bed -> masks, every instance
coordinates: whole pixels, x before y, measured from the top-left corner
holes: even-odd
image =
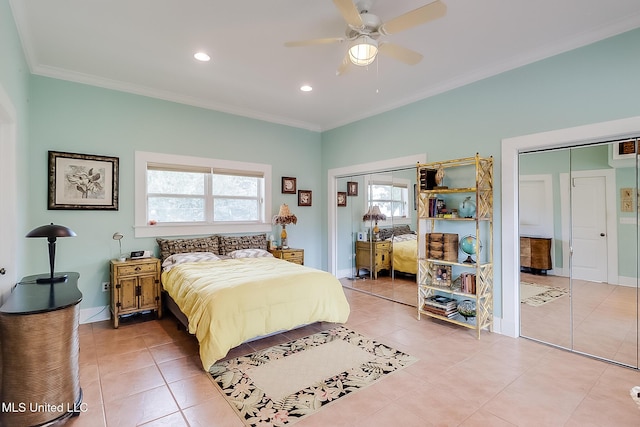
[[[266,235],[233,237],[219,236],[197,239],[179,239],[178,247],[174,247],[176,242],[158,238],[163,262],[162,282],[168,309],[184,322],[189,332],[195,335],[200,345],[200,357],[205,371],[218,360],[224,358],[230,349],[249,340],[320,321],[346,323],[349,313],[349,306],[340,283],[334,276],[327,272],[277,259],[266,251]],[[166,250],[166,243],[174,245],[172,249]]]
[[[407,225],[402,225],[380,230],[380,239],[392,241],[392,264],[394,272],[399,272],[417,275],[417,234]]]

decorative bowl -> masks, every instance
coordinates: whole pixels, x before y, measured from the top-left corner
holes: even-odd
[[[466,319],[476,316],[476,306],[474,301],[466,299],[459,302],[457,307],[458,313]]]

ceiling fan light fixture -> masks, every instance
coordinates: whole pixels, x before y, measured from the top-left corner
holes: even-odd
[[[354,65],[361,66],[366,66],[370,64],[375,60],[378,50],[378,44],[376,40],[366,35],[362,35],[355,39],[352,43],[349,49],[349,58]]]

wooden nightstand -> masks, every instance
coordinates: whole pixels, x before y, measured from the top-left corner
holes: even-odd
[[[125,261],[111,260],[111,284],[110,288],[111,302],[111,309],[114,328],[118,328],[120,315],[155,310],[159,319],[162,315],[160,280],[161,269],[159,258],[146,258],[133,260],[129,259]]]
[[[278,248],[272,248],[268,250],[271,252],[274,257],[282,259],[297,264],[304,265],[304,249],[298,249],[290,248],[286,249]]]
[[[372,242],[366,241],[356,241],[356,275],[359,275],[360,269],[366,269],[373,273],[374,278],[377,279],[378,272],[382,270],[391,270],[391,243],[388,241],[376,241]]]

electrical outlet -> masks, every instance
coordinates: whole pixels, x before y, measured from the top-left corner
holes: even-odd
[[[102,282],[102,291],[104,292],[108,292],[110,288],[110,283],[108,282]]]

